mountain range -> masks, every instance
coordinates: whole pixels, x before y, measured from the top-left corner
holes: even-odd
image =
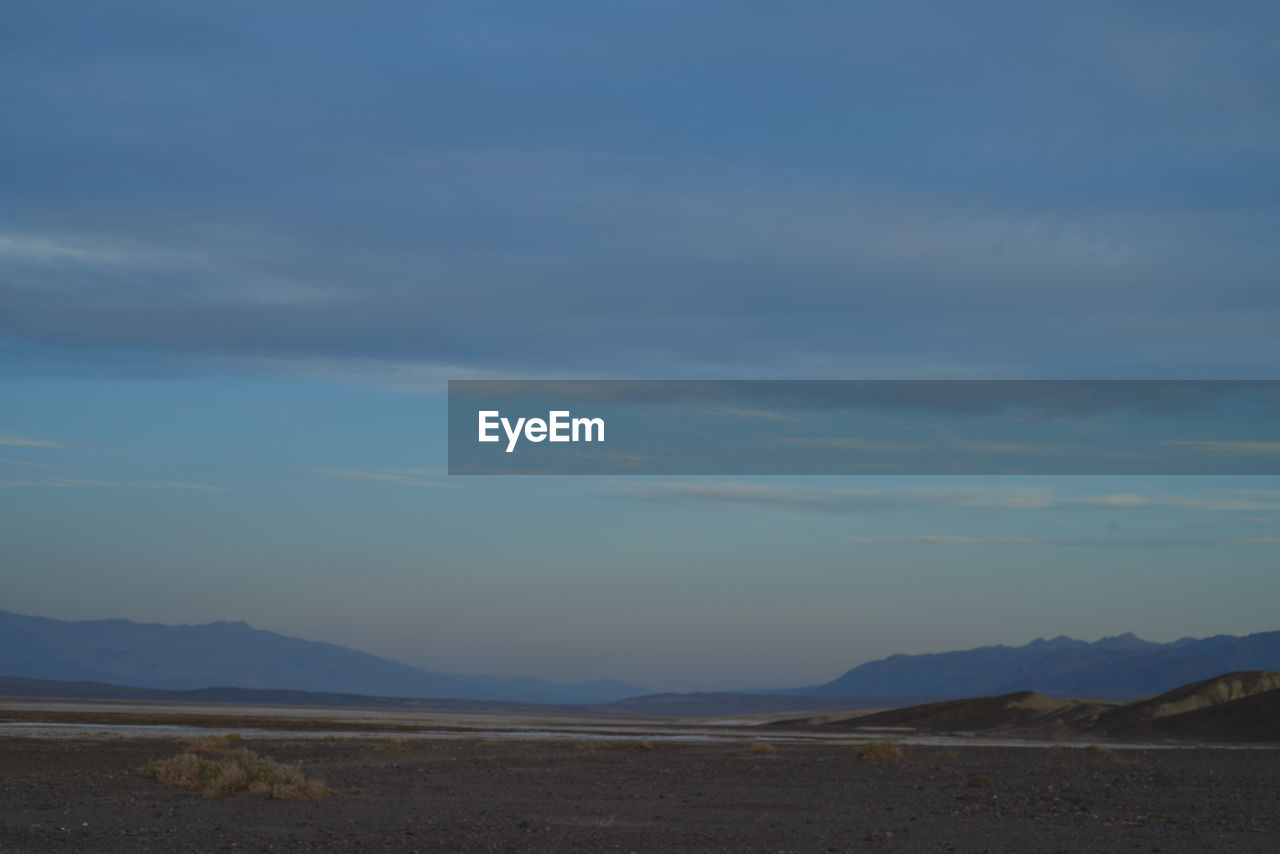
[[[1030,690],[1046,697],[1075,697],[1122,701],[1153,695],[1231,671],[1280,670],[1280,631],[1153,644],[1128,633],[1090,643],[1065,637],[1039,639],[1022,646],[988,646],[962,651],[916,655],[896,655],[857,666],[831,682],[802,688],[734,694],[652,695],[644,688],[608,680],[566,685],[536,679],[457,675],[434,672],[332,644],[293,638],[234,622],[171,626],[118,619],[72,622],[0,612],[0,677],[90,683],[172,691],[218,688],[316,692],[370,697],[583,705],[614,704],[627,699],[633,712],[653,714],[721,714],[809,708],[896,706],[909,702],[987,696]]]
[[[1169,643],[1148,642],[1128,633],[1090,643],[1065,637],[1039,639],[1022,646],[987,646],[964,651],[915,655],[897,655],[860,665],[831,682],[789,692],[811,697],[844,696],[869,700],[915,695],[962,698],[1031,691],[1050,697],[1085,697],[1102,700],[1127,700],[1157,694],[1230,671],[1280,670],[1280,630],[1239,637],[1222,635],[1203,639],[1186,638]]]
[[[608,680],[566,685],[535,679],[453,675],[435,672],[332,644],[299,639],[253,628],[242,622],[217,622],[201,625],[167,625],[119,619],[71,622],[0,612],[0,676],[76,682],[89,682],[178,691],[217,687],[344,693],[407,698],[444,698],[558,704],[608,703],[647,693],[645,689]]]

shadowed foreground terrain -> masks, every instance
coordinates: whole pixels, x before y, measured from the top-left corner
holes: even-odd
[[[1280,833],[1280,756],[1271,750],[936,747],[906,747],[902,762],[867,763],[841,744],[774,741],[774,753],[744,741],[723,743],[344,739],[314,740],[244,739],[243,746],[295,765],[342,794],[314,802],[265,801],[248,793],[208,800],[198,792],[168,788],[137,773],[146,761],[182,750],[170,739],[33,740],[0,738],[0,852],[125,851],[422,851],[851,852],[1202,851],[1271,852]]]

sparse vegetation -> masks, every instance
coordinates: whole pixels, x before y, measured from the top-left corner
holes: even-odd
[[[748,749],[750,753],[760,755],[772,755],[777,753],[777,748],[768,743],[759,741],[751,744]]]
[[[969,778],[965,786],[971,788],[993,788],[995,783],[989,778],[984,776],[976,775]]]
[[[868,762],[900,762],[904,760],[905,755],[897,741],[893,740],[877,740],[854,746],[855,754],[859,761]]]
[[[338,793],[318,779],[307,779],[296,766],[278,764],[273,758],[259,756],[253,751],[246,749],[227,750],[224,745],[219,760],[209,759],[190,751],[164,760],[152,760],[140,769],[142,774],[174,788],[201,789],[206,798],[220,798],[247,791],[264,798],[299,801],[311,801]],[[198,748],[207,752],[212,745],[203,742]]]

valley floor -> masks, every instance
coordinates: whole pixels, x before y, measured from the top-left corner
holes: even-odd
[[[853,748],[835,743],[774,741],[772,753],[744,734],[740,741],[497,740],[475,737],[441,740],[388,737],[246,738],[237,743],[322,779],[340,794],[314,803],[264,800],[247,793],[219,799],[170,788],[137,772],[148,759],[172,756],[184,748],[172,738],[34,739],[0,735],[0,852],[171,852],[178,851],[541,852],[1085,852],[1272,852],[1280,835],[1280,755],[1271,750],[1042,748],[905,746],[901,762],[862,762]]]

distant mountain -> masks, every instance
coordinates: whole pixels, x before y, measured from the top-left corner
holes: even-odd
[[[501,712],[519,714],[590,716],[644,718],[743,715],[848,708],[846,699],[747,694],[658,694],[632,698],[609,704],[555,704],[485,700],[389,697],[345,693],[217,687],[180,691],[134,687],[96,682],[47,680],[0,675],[0,698],[91,700],[112,700],[133,702],[256,705],[326,708],[349,708],[446,711],[451,712]]]
[[[553,704],[443,698],[404,698],[328,692],[217,687],[180,691],[125,686],[94,682],[74,682],[0,676],[0,698],[126,701],[165,704],[195,704],[206,706],[218,704],[348,709],[374,709],[457,712],[500,712],[520,714],[619,715],[628,713],[623,704]],[[371,723],[367,728],[377,728]]]
[[[218,622],[202,625],[167,625],[119,620],[69,622],[0,611],[0,676],[121,685],[179,691],[206,688],[210,686],[373,695],[386,697],[455,699],[560,704],[608,703],[648,693],[644,689],[606,680],[567,686],[530,678],[509,679],[484,676],[463,676],[437,673],[332,644],[309,641],[255,629],[242,622]]]
[[[847,710],[850,706],[849,699],[844,697],[810,697],[778,694],[711,692],[707,693],[663,693],[627,699],[599,709],[610,710],[648,717],[710,717],[741,716],[834,709]],[[899,698],[879,705],[901,705],[912,702],[919,702],[919,698]]]
[[[1051,640],[1038,639],[1021,647],[990,646],[964,651],[917,655],[897,655],[858,666],[832,682],[789,692],[802,696],[821,697],[842,696],[869,702],[881,697],[923,696],[974,697],[1030,691],[1052,697],[1084,697],[1103,700],[1128,700],[1166,691],[1230,671],[1280,670],[1280,631],[1239,637],[1219,636],[1203,639],[1186,638],[1167,644],[1147,642],[1130,633],[1090,643],[1060,636]]]

